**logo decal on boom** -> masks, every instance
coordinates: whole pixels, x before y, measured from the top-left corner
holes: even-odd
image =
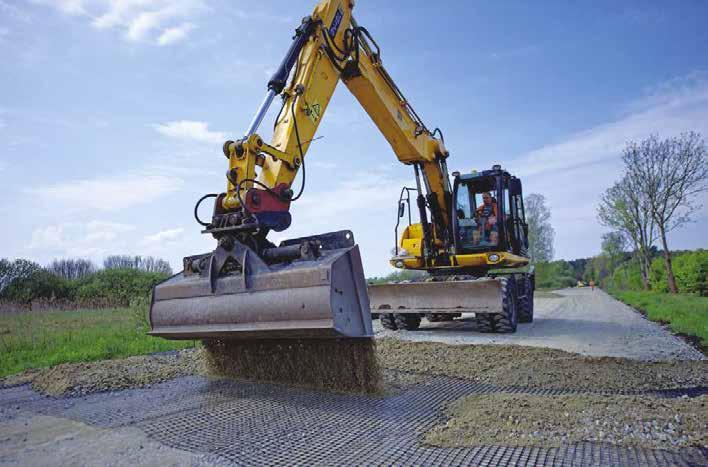
[[[304,113],[311,119],[313,123],[317,123],[317,121],[321,116],[322,110],[320,104],[315,102],[311,104],[307,103],[304,109]]]

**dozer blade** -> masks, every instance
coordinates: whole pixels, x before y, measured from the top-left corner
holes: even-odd
[[[150,312],[151,335],[172,339],[223,338],[245,340],[252,339],[364,337],[371,337],[373,333],[365,280],[358,247],[353,245],[353,236],[348,247],[329,250],[323,250],[318,258],[267,265],[249,249],[242,246],[243,272],[223,275],[212,281],[208,275],[180,273],[155,287]]]
[[[466,312],[483,313],[502,313],[502,294],[500,282],[492,278],[483,278],[475,280],[397,283],[369,285],[368,291],[372,312],[381,313],[383,309],[395,313],[462,313]]]

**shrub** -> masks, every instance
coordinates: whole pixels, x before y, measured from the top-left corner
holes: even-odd
[[[59,277],[43,269],[39,269],[27,276],[14,279],[0,294],[1,298],[11,301],[28,304],[37,299],[70,299],[74,298],[76,290],[75,284],[70,281]]]
[[[632,260],[621,265],[613,272],[604,285],[609,289],[618,290],[643,290],[643,286],[641,273],[639,265],[637,261]]]
[[[575,286],[577,281],[573,267],[567,261],[561,260],[550,262],[536,264],[536,287],[544,289],[556,289]]]
[[[398,282],[406,280],[412,281],[413,280],[418,280],[422,278],[427,277],[427,273],[423,271],[413,270],[397,270],[385,276],[368,278],[366,283],[373,284],[381,284],[391,282]]]
[[[691,252],[679,256],[675,262],[674,271],[680,292],[696,294],[702,296],[708,296],[708,251],[703,249]]]
[[[142,297],[148,297],[151,290],[155,285],[169,277],[167,274],[158,272],[149,272],[133,269],[105,269],[94,274],[79,282],[76,295],[78,299],[101,298],[109,300],[117,304],[128,306],[132,300]]]
[[[702,296],[708,295],[708,250],[699,249],[699,250],[675,254],[672,259],[673,270],[676,280],[679,292],[696,294]],[[657,257],[652,262],[650,274],[650,278],[652,286],[652,290],[662,292],[668,292],[665,264],[663,257]]]

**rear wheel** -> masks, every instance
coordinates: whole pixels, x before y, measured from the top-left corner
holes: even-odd
[[[382,326],[386,329],[393,330],[397,330],[395,319],[393,314],[387,313],[389,314],[380,314],[380,319]]]
[[[500,284],[502,299],[502,313],[497,313],[477,314],[476,319],[479,331],[487,333],[514,333],[517,328],[518,319],[517,308],[517,304],[516,281],[511,278],[503,277],[498,279]]]
[[[394,314],[395,324],[398,330],[415,330],[419,328],[421,321],[420,315],[416,314],[407,314],[400,313],[398,314]]]
[[[519,284],[520,295],[519,302],[519,310],[518,314],[520,323],[529,323],[533,322],[534,310],[533,296],[534,292],[534,286],[533,277],[530,275],[524,275],[522,280]]]

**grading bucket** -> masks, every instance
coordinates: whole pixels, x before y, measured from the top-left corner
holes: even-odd
[[[322,249],[317,258],[268,265],[245,246],[238,255],[242,264],[240,271],[211,278],[209,274],[187,274],[183,271],[155,287],[149,317],[151,328],[150,334],[170,339],[199,339],[210,338],[247,340],[252,339],[369,337],[373,335],[369,304],[359,250],[352,239],[342,248]]]

